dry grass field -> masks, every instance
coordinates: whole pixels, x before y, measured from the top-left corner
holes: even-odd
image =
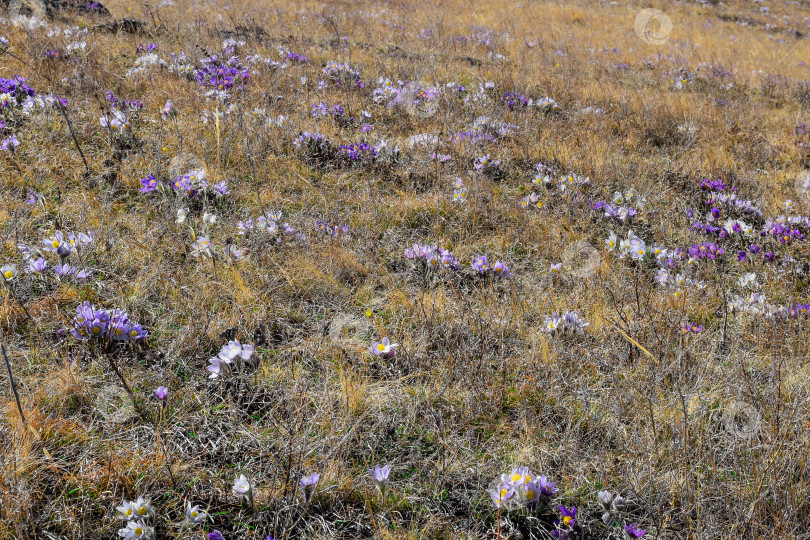
[[[522,0],[371,1],[183,0],[76,2],[1,0],[0,10],[0,289],[0,539],[189,539],[579,539],[646,539],[810,538],[810,356],[810,247],[810,6],[808,0],[606,2]]]

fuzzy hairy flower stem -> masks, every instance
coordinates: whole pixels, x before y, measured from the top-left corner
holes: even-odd
[[[4,345],[0,344],[0,350],[2,350],[2,353],[5,363],[9,377],[10,385],[12,389],[18,409],[23,424],[27,426],[27,421],[22,408],[21,403],[14,379],[12,373],[10,364]]]

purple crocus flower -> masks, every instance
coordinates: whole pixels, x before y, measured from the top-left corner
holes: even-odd
[[[307,476],[302,477],[299,484],[304,490],[304,494],[305,502],[309,502],[316,488],[318,482],[320,478],[320,474],[316,472],[311,474]]]
[[[225,540],[220,531],[216,530],[214,532],[210,533],[207,534],[207,536],[208,540]]]
[[[370,350],[373,355],[382,357],[383,358],[390,358],[395,356],[396,348],[400,345],[397,343],[390,343],[389,337],[385,337],[379,342],[373,342]]]
[[[218,183],[213,185],[213,187],[217,196],[223,196],[227,195],[231,193],[225,181]]]
[[[72,275],[74,270],[75,269],[66,263],[60,263],[53,267],[54,271],[58,277],[63,277],[66,275]]]
[[[486,255],[482,255],[475,258],[472,263],[472,268],[478,271],[482,275],[486,273],[490,269]]]
[[[494,263],[492,270],[494,274],[499,277],[505,278],[510,275],[510,270],[508,266],[505,262],[499,260]]]
[[[568,533],[576,529],[577,527],[576,518],[577,510],[575,506],[572,506],[570,510],[564,506],[560,505],[557,507],[561,514],[561,519],[553,521],[556,527],[557,525],[557,530],[551,532],[556,538],[568,538]]]
[[[20,144],[18,139],[17,139],[16,135],[12,135],[4,139],[0,143],[0,150],[9,150],[13,152],[16,147]]]
[[[47,261],[41,257],[35,260],[31,260],[29,263],[29,270],[33,272],[40,273],[44,271],[47,266]]]
[[[152,391],[155,398],[161,401],[165,401],[167,398],[168,394],[168,390],[165,386],[160,386]]]
[[[645,528],[640,530],[636,524],[624,525],[625,537],[629,539],[642,538],[646,532]]]
[[[391,465],[386,465],[381,467],[380,465],[376,465],[374,469],[370,469],[369,473],[377,488],[383,494],[391,471]]]
[[[139,182],[143,185],[139,190],[140,192],[145,193],[152,192],[157,188],[158,182],[156,178],[152,173],[145,178],[144,178]]]

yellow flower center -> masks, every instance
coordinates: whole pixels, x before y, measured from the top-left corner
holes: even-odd
[[[384,351],[386,348],[384,344],[381,343],[377,345],[377,349],[380,351]]]
[[[568,527],[569,526],[570,526],[573,519],[571,516],[565,516],[562,521],[563,524]]]
[[[192,511],[191,513],[190,511],[190,516],[194,518],[196,518],[198,516],[198,512],[196,511]]]
[[[501,499],[505,498],[508,492],[508,489],[504,488],[503,487],[500,491],[500,497]]]
[[[527,490],[526,493],[526,497],[528,500],[532,500],[535,499],[536,495],[535,491],[531,490]]]
[[[515,482],[521,480],[522,476],[523,475],[517,474],[513,474],[511,477],[512,481]]]
[[[145,515],[147,514],[147,510],[146,507],[143,506],[138,509],[138,513],[141,515]]]
[[[139,536],[141,536],[143,533],[143,529],[140,527],[136,527],[134,530],[135,534],[136,534]]]
[[[92,328],[92,332],[94,335],[98,335],[101,333],[101,329],[97,326],[96,326]]]
[[[5,271],[4,275],[6,279],[10,279],[14,276],[13,275],[12,271],[8,270],[6,271]]]
[[[60,244],[59,241],[54,240],[52,243],[52,247],[54,248],[58,248]]]

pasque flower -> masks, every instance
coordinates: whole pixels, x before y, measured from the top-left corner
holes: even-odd
[[[389,337],[384,337],[381,342],[373,342],[370,350],[372,354],[385,358],[394,357],[396,348],[400,345],[397,343],[390,343]]]
[[[126,539],[149,539],[153,537],[153,529],[145,525],[140,519],[136,521],[129,521],[125,528],[119,529],[118,536]]]
[[[320,478],[320,474],[316,472],[311,474],[308,476],[304,476],[300,479],[299,484],[303,489],[304,493],[305,502],[309,502],[311,498],[315,491],[318,482]]]
[[[204,523],[207,518],[207,513],[199,509],[199,505],[191,506],[190,502],[186,510],[186,517],[189,522],[193,524],[199,524]]]
[[[4,264],[0,269],[0,276],[7,282],[12,281],[17,275],[17,266],[14,264]]]
[[[624,533],[627,540],[642,538],[646,532],[645,528],[640,530],[636,524],[631,524],[629,525],[624,525]]]
[[[168,394],[168,390],[167,388],[163,386],[159,386],[159,387],[153,390],[153,396],[157,399],[161,401],[165,401],[167,398]]]
[[[391,466],[389,464],[381,467],[378,463],[373,469],[370,469],[369,473],[377,488],[383,495],[388,481],[391,470]]]
[[[236,478],[232,487],[233,492],[237,495],[245,498],[252,506],[253,502],[253,489],[248,479],[243,475],[245,474],[241,474]]]

